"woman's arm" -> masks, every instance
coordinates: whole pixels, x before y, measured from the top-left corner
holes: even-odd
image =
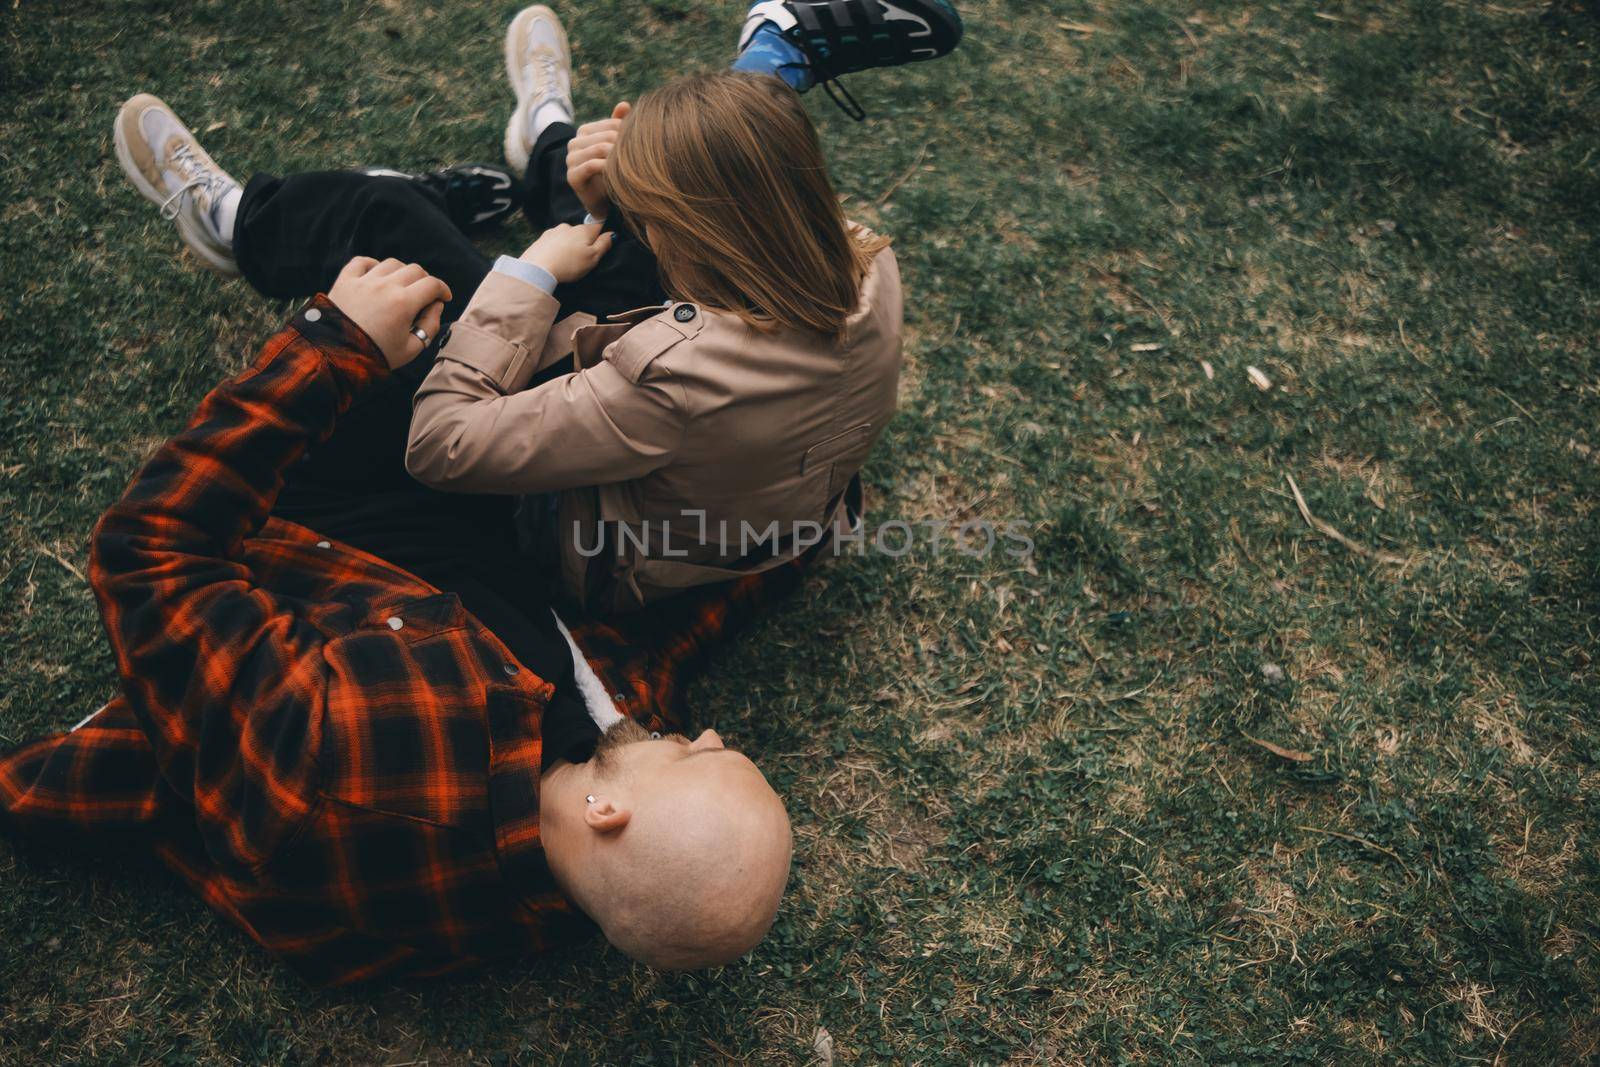
[[[682,385],[667,372],[654,366],[635,383],[608,362],[558,378],[526,392],[518,392],[535,372],[534,359],[517,345],[488,343],[473,333],[463,347],[455,332],[417,393],[406,460],[409,472],[421,482],[445,490],[508,494],[552,491],[621,481],[640,476],[668,463],[683,439],[688,417]]]
[[[611,247],[611,236],[595,224],[553,227],[521,255],[521,264],[497,264],[475,294],[416,395],[407,451],[407,469],[420,481],[439,489],[503,494],[548,491],[631,479],[665,464],[682,439],[687,416],[682,387],[664,371],[625,377],[608,363],[566,376],[527,392],[522,391],[546,365],[546,339],[560,309],[551,283],[571,282],[587,274]]]

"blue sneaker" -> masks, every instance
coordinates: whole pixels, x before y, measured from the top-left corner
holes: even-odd
[[[774,33],[793,49],[789,61],[775,60],[774,72],[801,91],[820,82],[837,105],[858,122],[866,114],[837,79],[844,74],[938,58],[953,51],[963,35],[963,23],[953,4],[945,0],[764,0],[751,6],[738,43],[741,58],[753,44],[772,43]],[[751,63],[735,63],[736,69],[752,69]],[[779,47],[769,53],[775,55],[786,50]]]

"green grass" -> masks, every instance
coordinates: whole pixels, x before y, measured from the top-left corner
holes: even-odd
[[[1600,1051],[1600,676],[1594,663],[1600,582],[1598,17],[1582,2],[970,0],[968,40],[952,60],[853,79],[873,119],[858,127],[811,99],[853,214],[894,236],[910,294],[902,411],[868,470],[875,519],[1020,518],[1035,526],[1036,560],[869,556],[831,566],[696,690],[701,714],[757,757],[791,804],[798,842],[792,887],[772,935],[749,960],[713,974],[654,976],[603,946],[433,984],[312,993],[158,873],[68,861],[39,846],[0,842],[0,1062],[815,1062],[814,1033],[828,1030],[837,1063],[1581,1063]],[[163,94],[233,172],[495,158],[508,101],[498,48],[514,3],[22,2],[0,14],[0,744],[66,726],[107,697],[113,675],[81,571],[89,528],[140,460],[285,312],[201,271],[118,172],[108,134],[117,103],[138,89]],[[741,5],[725,0],[566,4],[585,114],[675,74],[724,62]],[[1349,550],[1298,514],[1291,475],[1315,516],[1371,553]]]

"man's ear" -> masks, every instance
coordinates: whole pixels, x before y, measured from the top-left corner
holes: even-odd
[[[612,833],[620,830],[628,824],[632,812],[625,804],[620,805],[607,796],[598,796],[593,803],[588,804],[585,811],[585,821],[590,828],[599,833]]]

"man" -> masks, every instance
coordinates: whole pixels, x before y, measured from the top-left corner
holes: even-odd
[[[270,515],[282,480],[314,487],[349,458],[296,463],[348,408],[423,349],[410,324],[435,322],[448,289],[417,267],[358,259],[267,346],[253,368],[209,395],[189,428],[162,447],[100,522],[93,539],[90,577],[118,666],[122,695],[75,732],[28,746],[0,760],[0,818],[33,833],[140,834],[215,908],[314,982],[336,984],[384,974],[436,974],[482,958],[544,950],[583,932],[591,919],[625,952],[660,967],[694,967],[729,961],[751,948],[771,921],[787,874],[790,835],[781,803],[753,765],[707,730],[694,740],[649,734],[667,723],[651,692],[637,701],[643,725],[626,724],[602,736],[568,681],[561,692],[547,680],[574,674],[563,637],[465,581],[451,594],[355,547]],[[501,557],[511,549],[464,518],[455,541]],[[446,553],[453,545],[399,507],[396,521],[414,527],[422,552]],[[505,611],[493,631],[479,620]]]
[[[243,373],[208,395],[190,426],[159,449],[95,529],[89,576],[118,665],[120,695],[74,730],[0,756],[0,824],[34,834],[149,846],[217,910],[315,984],[444,973],[483,959],[548,950],[598,926],[623,952],[652,965],[679,969],[724,963],[750,950],[771,923],[787,876],[791,839],[784,807],[754,765],[705,730],[692,740],[677,734],[682,681],[705,651],[739,621],[793,585],[798,567],[784,567],[626,619],[567,630],[545,607],[549,590],[517,562],[506,500],[433,494],[405,476],[402,453],[411,395],[443,326],[489,271],[457,232],[380,225],[381,210],[307,220],[316,198],[280,196],[294,180],[260,179],[241,192],[158,100],[134,99],[117,123],[118,153],[144,193],[173,212],[187,241],[211,266],[249,266],[260,251],[284,286],[326,285]],[[488,167],[413,178],[330,175],[317,180],[375,203],[411,197],[467,223],[503,209],[505,186]],[[541,237],[606,260],[583,281],[545,260],[562,303],[603,307],[648,285],[632,252],[587,228],[559,227]],[[560,174],[562,152],[534,145],[526,190],[530,211],[548,222],[576,201]],[[566,98],[546,75],[539,93],[519,90],[518,116]],[[393,256],[409,242],[426,256]]]

